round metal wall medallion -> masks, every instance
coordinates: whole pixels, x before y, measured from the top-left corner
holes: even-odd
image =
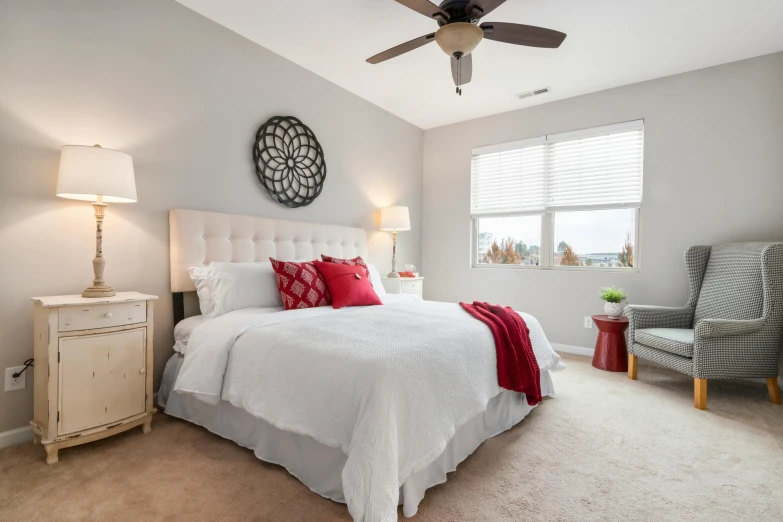
[[[309,205],[321,193],[326,175],[326,166],[323,151],[312,130],[295,117],[289,116],[276,116],[271,118],[258,129],[253,150],[253,155],[257,176],[272,198],[286,206],[292,208]]]

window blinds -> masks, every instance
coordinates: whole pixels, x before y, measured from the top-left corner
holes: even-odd
[[[643,149],[643,120],[547,136],[542,138],[474,149],[472,157],[472,186],[471,215],[540,213],[546,210],[578,210],[640,206],[642,199]]]
[[[471,215],[541,213],[545,207],[545,138],[536,138],[496,146],[484,147],[473,151],[471,165]]]
[[[551,210],[625,206],[630,207],[640,206],[642,197],[643,131],[642,121],[638,121],[555,135],[547,136],[548,156],[547,181],[547,208]]]

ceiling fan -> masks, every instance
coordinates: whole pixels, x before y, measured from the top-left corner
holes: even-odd
[[[367,59],[369,64],[377,64],[418,48],[435,40],[444,52],[451,57],[451,70],[457,94],[461,95],[462,91],[461,86],[471,81],[472,73],[472,52],[483,38],[511,44],[544,48],[558,48],[566,37],[565,33],[539,27],[511,23],[493,22],[486,22],[479,25],[480,19],[490,13],[505,2],[505,0],[444,0],[438,6],[427,0],[395,0],[399,3],[415,11],[436,21],[440,27],[437,31],[406,42]]]

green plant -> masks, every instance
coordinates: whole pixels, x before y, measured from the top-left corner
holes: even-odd
[[[599,296],[603,300],[612,303],[619,303],[627,299],[628,295],[621,289],[617,289],[613,287],[603,287]]]

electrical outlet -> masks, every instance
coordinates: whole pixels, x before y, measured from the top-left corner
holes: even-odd
[[[5,373],[5,392],[24,389],[26,385],[26,371],[16,378],[13,377],[13,374],[17,373],[23,370],[25,366],[6,368]]]
[[[591,317],[589,316],[585,316],[584,319],[584,327],[588,329],[592,329],[593,325],[593,322]]]

